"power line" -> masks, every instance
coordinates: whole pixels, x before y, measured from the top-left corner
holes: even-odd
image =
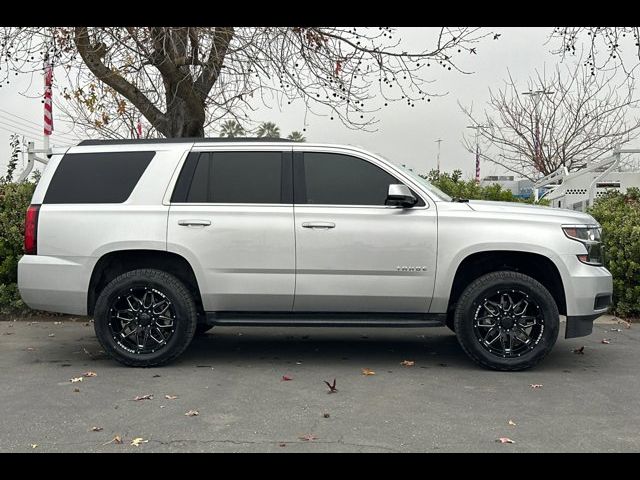
[[[2,120],[8,120],[0,116],[0,123],[6,126],[10,127],[14,129],[14,133],[19,133],[29,137],[34,136],[39,137],[40,132],[35,133],[35,132],[31,130],[27,130],[27,128],[23,126],[12,123],[3,122]],[[63,136],[54,134],[55,137],[73,143],[79,141],[76,139],[68,138]]]
[[[38,132],[37,134],[42,134],[42,129],[33,127],[20,123],[12,118],[8,118],[0,113],[0,119],[9,122],[14,125],[18,128],[21,128],[27,131],[31,131]],[[65,134],[56,134],[54,131],[54,134],[61,138],[63,138],[69,141],[77,141],[78,139],[72,137]]]

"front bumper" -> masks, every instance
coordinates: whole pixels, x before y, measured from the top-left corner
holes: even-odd
[[[575,255],[567,255],[562,257],[567,269],[567,276],[563,279],[567,308],[567,320],[565,338],[574,338],[588,335],[592,333],[594,320],[607,312],[611,304],[613,286],[611,273],[604,267],[597,267],[584,264],[579,261]]]

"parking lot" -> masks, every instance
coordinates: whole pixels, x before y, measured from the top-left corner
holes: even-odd
[[[640,451],[640,415],[636,404],[640,390],[640,326],[625,327],[611,319],[596,325],[590,337],[558,341],[554,350],[536,369],[518,373],[500,373],[480,369],[467,358],[448,329],[262,328],[220,327],[197,339],[176,362],[163,368],[131,369],[106,358],[95,338],[92,324],[85,318],[53,317],[36,321],[0,322],[0,403],[4,409],[0,421],[0,452],[140,452],[144,451],[247,452],[493,452]],[[331,394],[325,382],[336,379],[337,392]],[[498,443],[498,438],[508,438],[515,443]],[[573,351],[585,346],[582,354]]]

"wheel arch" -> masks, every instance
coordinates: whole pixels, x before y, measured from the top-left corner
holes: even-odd
[[[88,315],[93,315],[96,302],[100,293],[111,280],[128,271],[145,268],[150,268],[164,271],[173,275],[183,282],[192,294],[199,313],[204,313],[203,304],[197,279],[191,264],[183,257],[176,253],[159,250],[133,249],[129,250],[119,250],[106,253],[99,258],[93,268],[89,283],[87,299],[87,309]]]
[[[467,256],[459,263],[454,276],[450,291],[447,310],[447,324],[451,323],[457,302],[464,289],[477,278],[488,273],[503,270],[520,272],[533,278],[542,284],[551,294],[555,301],[560,314],[566,314],[566,299],[565,290],[561,275],[555,263],[548,257],[539,253],[505,250],[493,250],[489,251],[476,252]]]

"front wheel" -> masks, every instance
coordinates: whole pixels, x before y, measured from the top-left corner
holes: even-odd
[[[197,324],[197,311],[193,296],[181,281],[174,276],[163,271],[151,269],[139,269],[122,274],[110,282],[99,295],[95,308],[94,323],[96,335],[104,350],[116,360],[129,366],[148,367],[164,364],[174,359],[186,349],[194,336]]]
[[[527,275],[510,271],[500,271],[487,274],[473,281],[464,291],[458,301],[455,313],[454,324],[459,343],[470,358],[480,365],[495,370],[510,371],[523,370],[534,366],[547,355],[557,340],[559,328],[559,313],[554,298],[542,284]]]

